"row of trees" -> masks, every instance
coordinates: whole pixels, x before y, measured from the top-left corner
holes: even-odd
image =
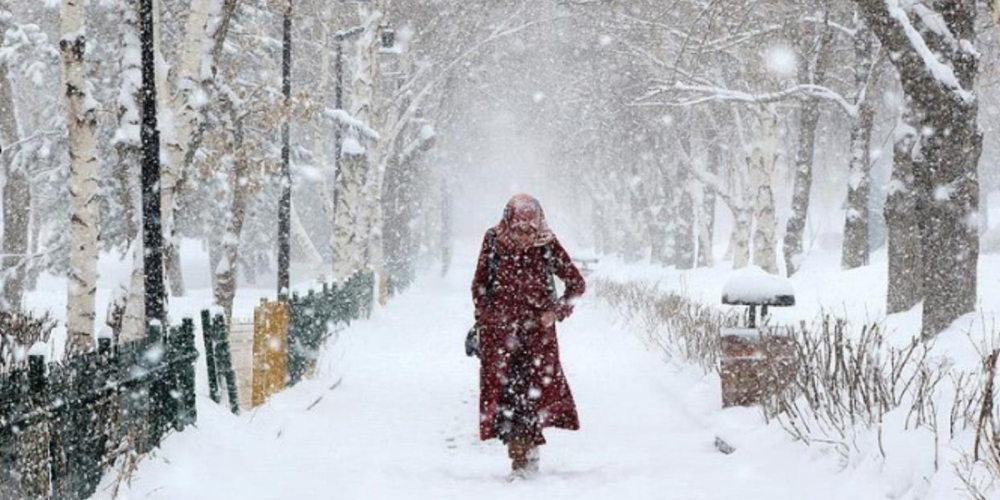
[[[440,227],[441,214],[426,202],[443,191],[428,154],[436,144],[436,123],[455,110],[447,90],[481,51],[538,23],[526,17],[526,0],[498,2],[487,10],[464,2],[406,1],[335,2],[324,0],[153,0],[153,31],[142,32],[140,0],[91,1],[65,0],[60,5],[4,0],[0,2],[0,137],[4,170],[3,307],[18,310],[39,271],[68,274],[67,349],[89,350],[100,315],[95,309],[98,255],[103,251],[128,256],[133,271],[119,286],[105,320],[124,336],[142,335],[146,318],[146,282],[159,271],[144,269],[143,200],[140,172],[147,132],[159,130],[160,211],[164,241],[164,272],[170,296],[185,294],[179,243],[183,237],[201,240],[208,249],[215,302],[231,316],[239,273],[250,283],[277,261],[280,293],[288,290],[288,240],[293,259],[310,264],[314,276],[344,280],[367,266],[378,272],[384,296],[392,280],[408,280],[420,242]],[[156,117],[150,116],[142,101],[154,95],[142,89],[154,79]],[[144,64],[143,49],[149,49],[155,64]]]
[[[281,223],[294,259],[340,281],[367,265],[377,270],[384,291],[392,277],[407,278],[416,254],[429,249],[448,259],[451,219],[439,209],[451,205],[452,181],[439,169],[469,143],[482,109],[532,110],[524,119],[549,136],[554,178],[585,191],[597,249],[684,268],[712,265],[717,206],[726,208],[733,221],[727,254],[737,267],[753,263],[772,272],[796,273],[810,247],[808,230],[820,198],[844,194],[842,266],[866,266],[882,211],[889,258],[888,310],[896,313],[924,300],[924,335],[932,335],[975,306],[981,152],[993,144],[979,132],[981,100],[995,98],[981,76],[998,52],[991,10],[976,1],[917,3],[875,0],[728,2],[629,0],[503,0],[483,5],[459,1],[155,0],[153,41],[166,276],[170,295],[184,294],[180,239],[200,239],[209,252],[214,300],[230,313],[240,272],[248,283],[275,265]],[[89,347],[99,315],[94,309],[97,257],[102,250],[130,256],[133,272],[121,285],[109,320],[128,336],[142,331],[144,285],[140,169],[143,109],[139,0],[46,3],[0,0],[0,142],[4,174],[3,301],[15,310],[41,270],[70,275],[67,323],[72,345]],[[891,182],[882,187],[876,178],[892,150]]]
[[[682,268],[711,265],[716,199],[732,214],[733,226],[727,253],[737,267],[752,263],[774,273],[794,274],[801,266],[809,245],[806,223],[817,220],[814,183],[828,193],[843,193],[842,265],[845,270],[867,265],[876,225],[884,214],[889,266],[888,312],[905,311],[923,300],[923,334],[929,338],[975,307],[980,223],[980,169],[985,173],[986,187],[996,188],[988,163],[979,161],[985,146],[980,123],[980,101],[997,101],[981,68],[997,54],[996,29],[986,3],[969,0],[950,2],[902,2],[879,0],[733,2],[563,1],[561,7],[575,15],[569,24],[577,39],[579,60],[571,65],[566,94],[588,100],[593,105],[567,108],[567,122],[582,124],[561,135],[562,152],[573,160],[567,172],[584,173],[593,199],[595,238],[602,250],[636,258],[649,252],[656,261]],[[884,187],[873,181],[873,167],[891,156],[891,177]],[[814,180],[817,161],[836,174]],[[830,176],[844,183],[831,189]]]

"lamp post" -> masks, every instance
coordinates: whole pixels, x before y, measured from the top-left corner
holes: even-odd
[[[163,280],[163,239],[161,219],[160,164],[159,158],[160,140],[157,124],[154,47],[153,0],[140,0],[140,27],[142,74],[142,108],[141,141],[142,151],[141,188],[143,224],[145,308],[146,324],[158,322],[165,327],[165,290]]]
[[[278,219],[278,272],[277,293],[280,298],[288,295],[290,284],[290,221],[291,199],[290,148],[291,92],[291,24],[292,0],[287,0],[283,23],[283,33],[282,82],[284,98],[285,114],[282,130],[282,141],[281,194],[279,202]]]

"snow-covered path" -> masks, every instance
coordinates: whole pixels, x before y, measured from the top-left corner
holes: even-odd
[[[718,377],[671,366],[642,344],[615,315],[590,296],[560,328],[563,362],[579,407],[583,429],[576,432],[547,430],[548,445],[542,449],[542,473],[531,481],[509,484],[504,480],[509,466],[504,448],[497,442],[481,443],[477,437],[477,362],[464,356],[461,345],[470,317],[465,276],[449,279],[425,278],[367,321],[359,322],[344,332],[323,359],[321,375],[279,395],[252,414],[233,417],[204,397],[199,403],[199,427],[168,438],[160,450],[141,465],[130,487],[124,488],[118,498],[191,500],[202,499],[437,499],[441,498],[704,499],[837,499],[882,497],[874,481],[848,481],[836,471],[835,461],[791,442],[777,428],[762,428],[755,410],[719,410]],[[724,436],[739,449],[732,455],[722,455],[712,446],[716,435]],[[97,497],[111,497],[111,489],[104,489]]]

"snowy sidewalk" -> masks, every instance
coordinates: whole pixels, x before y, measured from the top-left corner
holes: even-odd
[[[755,410],[719,410],[718,377],[675,368],[650,351],[593,296],[586,297],[573,317],[559,328],[563,362],[579,408],[582,430],[575,432],[547,430],[548,445],[542,448],[542,474],[528,482],[505,483],[509,465],[504,448],[497,442],[481,443],[477,437],[477,361],[463,356],[462,343],[471,318],[466,276],[445,279],[429,278],[419,282],[369,320],[355,323],[323,358],[321,376],[278,395],[258,411],[235,418],[205,398],[199,400],[199,428],[168,437],[162,449],[142,463],[130,487],[122,490],[118,498],[190,500],[205,499],[334,499],[339,500],[475,498],[670,499],[827,499],[880,498],[880,488],[869,478],[859,484],[836,472],[835,459],[790,442],[778,428],[762,428]],[[712,446],[718,433],[738,447],[736,454],[724,456]],[[106,488],[96,498],[112,497]],[[342,376],[339,387],[329,389]]]

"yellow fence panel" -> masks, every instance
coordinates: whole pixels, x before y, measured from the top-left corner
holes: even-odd
[[[288,334],[290,311],[287,303],[262,301],[261,305],[255,308],[254,317],[253,366],[253,387],[251,404],[256,407],[262,404],[272,395],[282,390],[285,386],[287,368]]]

